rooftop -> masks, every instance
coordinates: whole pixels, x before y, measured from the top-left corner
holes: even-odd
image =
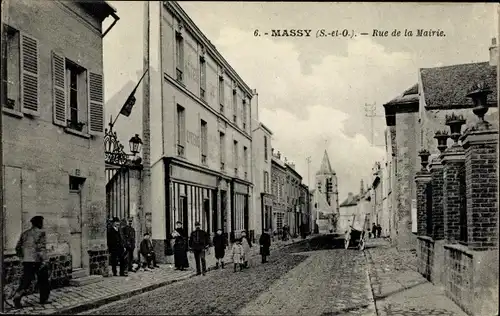
[[[406,104],[410,103],[414,103],[419,101],[419,91],[418,84],[414,84],[414,85],[406,90],[399,96],[393,99],[385,104],[384,105],[385,108],[392,108],[398,105]]]
[[[77,1],[79,4],[81,6],[90,13],[95,16],[103,20],[109,16],[115,14],[117,11],[114,7],[109,4],[108,1],[100,0],[87,0],[83,1]]]
[[[354,195],[351,193],[350,192],[348,196],[340,205],[340,207],[354,206],[358,204],[358,202],[360,199],[359,195]]]
[[[488,97],[488,104],[493,107],[497,107],[497,70],[496,66],[492,66],[487,62],[481,62],[440,67],[420,69],[420,73],[425,101],[426,109],[450,109],[469,108],[473,107],[473,103],[471,99],[466,97],[466,95],[471,86],[475,83],[484,81],[490,87],[493,92]]]

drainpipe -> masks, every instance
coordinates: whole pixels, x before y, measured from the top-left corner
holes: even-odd
[[[4,271],[4,207],[3,194],[4,190],[3,185],[3,173],[4,171],[3,164],[3,115],[4,114],[0,113],[0,205],[1,209],[0,216],[0,312],[4,314],[4,278],[5,280]],[[2,14],[0,21],[0,27],[2,39],[2,49],[1,53],[2,57],[7,55],[7,48],[5,44],[6,37],[3,20],[7,15]],[[0,83],[0,96],[2,100],[6,97],[7,91],[5,91],[4,85]],[[1,12],[8,12],[8,2],[7,4],[2,0],[0,2],[2,8]],[[3,78],[4,71],[0,71],[0,82],[3,83],[6,78]],[[6,65],[2,65],[3,68]]]

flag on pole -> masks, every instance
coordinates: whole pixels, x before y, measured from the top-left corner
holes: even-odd
[[[135,87],[130,94],[122,107],[120,111],[120,114],[125,115],[123,116],[129,117],[132,111],[133,107],[135,103],[136,102],[135,93],[138,87],[148,70],[147,68],[146,70]]]

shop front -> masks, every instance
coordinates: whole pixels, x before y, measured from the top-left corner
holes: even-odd
[[[233,178],[231,182],[231,193],[232,191],[231,200],[231,221],[230,240],[232,241],[236,238],[241,237],[241,232],[246,231],[249,237],[253,240],[254,238],[254,231],[250,229],[249,223],[250,223],[249,205],[251,188],[250,184],[241,180]]]

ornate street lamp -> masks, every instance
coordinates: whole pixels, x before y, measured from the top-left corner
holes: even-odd
[[[447,140],[449,137],[448,133],[445,131],[437,131],[435,134],[434,138],[437,139],[438,143],[437,149],[442,153],[444,152],[444,151],[447,147],[446,142],[447,144]]]
[[[450,129],[450,137],[454,142],[453,147],[459,146],[458,142],[459,138],[460,140],[462,124],[463,126],[466,122],[462,115],[457,116],[454,112],[450,115],[446,115],[445,119],[446,123],[445,123]]]
[[[429,151],[425,149],[423,149],[419,151],[418,154],[420,156],[421,160],[422,170],[426,170],[428,164],[428,160],[430,155]]]
[[[492,91],[485,82],[480,82],[472,85],[468,92],[466,96],[472,99],[475,106],[473,109],[473,113],[481,120],[474,129],[478,130],[487,129],[492,125],[483,118],[488,111],[487,96],[492,93]]]
[[[138,134],[134,134],[136,135],[129,140],[129,145],[131,153],[135,156],[136,155],[139,153],[142,147],[142,141]]]

